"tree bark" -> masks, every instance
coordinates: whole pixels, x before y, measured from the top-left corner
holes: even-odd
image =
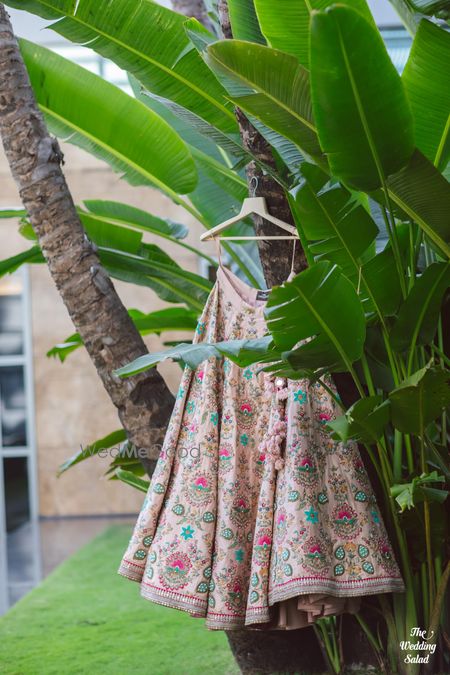
[[[260,258],[266,282],[269,288],[280,284],[287,279],[292,267],[297,274],[308,266],[300,242],[296,243],[294,259],[293,243],[285,240],[277,241],[258,241]],[[295,226],[290,207],[283,187],[270,176],[264,173],[253,161],[246,166],[247,179],[250,186],[252,179],[257,178],[257,185],[256,196],[263,196],[266,200],[270,214]],[[248,151],[260,161],[275,169],[275,160],[270,145],[251,123],[240,109],[236,107],[235,112],[243,145]],[[228,9],[226,0],[219,0],[218,9],[223,37],[230,40],[233,36]],[[254,225],[257,236],[267,236],[280,234],[279,228],[258,217],[254,217]]]
[[[207,28],[212,31],[212,25],[209,19],[207,11],[205,6],[203,0],[173,0],[172,5],[173,9],[181,14],[195,18]]]
[[[132,322],[111,281],[83,229],[61,168],[63,157],[57,141],[49,135],[34,95],[6,9],[0,3],[0,133],[8,162],[52,277],[73,322],[83,340],[89,355],[105,388],[117,410],[122,424],[147,469],[151,470],[156,458],[173,405],[173,397],[159,373],[154,369],[128,379],[118,379],[113,370],[148,352],[142,338]]]

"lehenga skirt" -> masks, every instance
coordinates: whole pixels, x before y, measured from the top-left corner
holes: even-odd
[[[161,453],[146,497],[118,573],[139,583],[143,598],[205,618],[210,629],[271,628],[299,628],[323,616],[357,611],[362,596],[404,591],[404,585],[356,442],[334,442],[325,425],[342,412],[335,400],[319,382],[313,384],[306,380],[286,380],[261,371],[257,365],[241,368],[228,359],[212,357],[194,369],[185,368]],[[195,340],[210,342],[259,338],[267,332],[264,316],[264,304],[257,292],[229,271],[221,267],[197,328]],[[333,392],[332,380],[326,382]]]

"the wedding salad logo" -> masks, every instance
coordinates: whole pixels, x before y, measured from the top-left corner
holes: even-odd
[[[434,655],[436,648],[436,644],[433,639],[434,637],[434,631],[431,631],[429,635],[427,635],[427,631],[418,627],[413,627],[410,632],[410,640],[405,640],[400,642],[400,648],[407,653],[404,659],[404,663],[418,663],[425,664],[429,663],[430,655]]]

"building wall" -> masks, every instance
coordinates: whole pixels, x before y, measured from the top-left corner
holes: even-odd
[[[79,448],[105,435],[120,426],[115,410],[102,386],[85,350],[81,349],[70,355],[64,364],[46,357],[47,350],[74,332],[73,326],[46,267],[42,264],[30,267],[37,449],[40,514],[46,516],[64,516],[84,514],[112,514],[137,512],[142,502],[142,494],[117,481],[107,481],[103,475],[110,460],[95,457],[76,466],[57,479],[56,473],[59,465]],[[122,201],[147,210],[157,215],[187,224],[190,228],[189,242],[197,246],[200,228],[182,208],[175,205],[156,190],[132,187],[123,181],[105,165],[72,146],[62,144],[66,162],[64,170],[75,201],[80,204],[83,199],[95,198]],[[115,281],[116,287],[126,306],[149,312],[166,306],[152,290]],[[0,221],[0,258],[2,259],[26,249],[29,243],[18,234],[17,221]],[[144,234],[145,241],[158,243],[184,267],[198,273],[198,260],[196,256],[172,243]],[[19,206],[20,202],[16,188],[10,176],[4,155],[0,153],[1,206]],[[181,371],[177,364],[165,363],[159,368],[172,390],[176,390]],[[162,348],[161,340],[154,336],[147,336],[146,341],[151,351]],[[188,335],[164,333],[164,340],[187,337]]]

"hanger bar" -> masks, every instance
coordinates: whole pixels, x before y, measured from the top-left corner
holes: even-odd
[[[281,235],[265,236],[241,236],[238,235],[234,236],[224,236],[220,237],[220,240],[225,241],[250,241],[252,240],[257,241],[280,240],[299,240],[298,236]]]
[[[264,197],[249,197],[244,199],[239,214],[215,226],[200,236],[201,241],[209,240],[214,238],[227,228],[234,224],[251,215],[257,215],[292,235],[292,238],[297,238],[297,231],[295,227],[288,223],[271,215],[268,210],[266,201]],[[259,237],[259,239],[266,239],[269,237]]]

